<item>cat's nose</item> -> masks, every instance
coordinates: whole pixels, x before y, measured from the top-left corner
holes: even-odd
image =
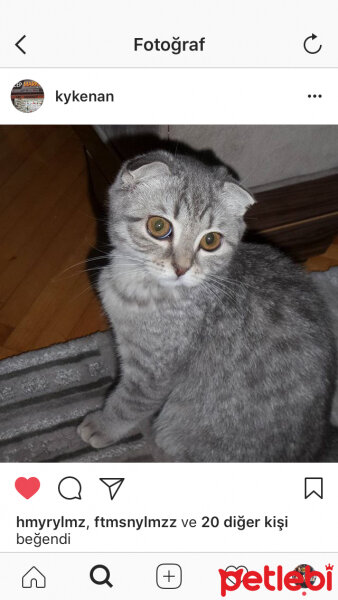
[[[183,267],[175,263],[174,262],[173,267],[177,276],[178,277],[179,277],[183,275],[188,271],[189,267]]]

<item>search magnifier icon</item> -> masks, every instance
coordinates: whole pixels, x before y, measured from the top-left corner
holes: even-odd
[[[91,580],[94,584],[101,585],[107,584],[111,589],[113,586],[110,581],[110,573],[109,569],[105,565],[99,564],[92,567],[92,568],[89,575]]]

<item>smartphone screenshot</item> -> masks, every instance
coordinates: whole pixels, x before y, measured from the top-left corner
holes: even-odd
[[[13,599],[220,600],[337,598],[338,540],[338,48],[338,6],[334,0],[269,0],[71,1],[18,0],[2,6],[0,29],[0,576],[2,597]]]

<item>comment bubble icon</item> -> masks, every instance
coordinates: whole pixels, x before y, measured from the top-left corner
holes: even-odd
[[[69,500],[76,500],[74,499],[82,500],[81,493],[82,488],[81,483],[76,477],[68,476],[59,481],[58,487],[58,491],[62,498]]]

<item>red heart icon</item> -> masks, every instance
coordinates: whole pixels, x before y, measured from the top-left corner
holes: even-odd
[[[15,488],[24,498],[28,499],[32,497],[39,490],[40,486],[40,481],[36,477],[32,477],[28,479],[23,477],[19,477],[15,482]]]

